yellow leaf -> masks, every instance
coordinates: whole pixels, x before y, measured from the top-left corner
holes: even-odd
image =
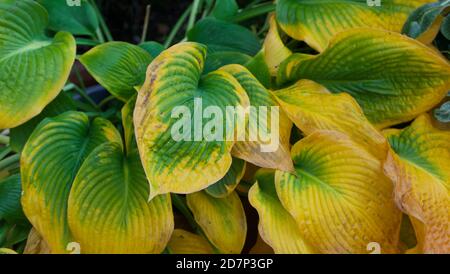
[[[246,216],[241,202],[236,192],[231,193],[230,195],[224,198],[215,198],[202,191],[203,192],[192,193],[187,195],[187,205],[193,213],[195,219],[202,229],[211,243],[222,253],[227,254],[239,254],[243,250],[247,232],[247,227]]]
[[[401,213],[396,207],[392,196],[393,186],[389,179],[383,174],[381,162],[348,137],[337,132],[327,131],[317,131],[295,144],[291,152],[296,170],[295,174],[277,171],[275,177],[276,189],[281,203],[296,221],[302,237],[312,244],[318,253],[368,253],[368,248],[379,244],[382,253],[398,253],[398,242],[401,219]]]
[[[450,132],[439,130],[433,127],[430,117],[426,115],[422,115],[414,121],[410,127],[402,130],[387,130],[385,133],[392,148],[384,165],[385,171],[395,184],[395,198],[398,205],[410,217],[415,230],[418,243],[416,252],[433,253],[450,253]]]
[[[214,250],[207,240],[200,236],[184,230],[182,229],[175,229],[172,234],[172,236],[167,246],[171,254],[215,254]]]

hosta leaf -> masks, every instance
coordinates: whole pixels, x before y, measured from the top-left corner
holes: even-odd
[[[263,53],[262,51],[252,58],[249,62],[245,64],[245,66],[255,77],[265,88],[271,88],[272,84],[272,79],[269,66],[266,62],[264,52]]]
[[[203,192],[192,193],[187,195],[187,205],[193,213],[195,219],[202,229],[212,244],[223,254],[239,254],[243,250],[247,232],[247,227],[246,216],[240,199],[235,191],[225,198],[215,198],[202,191]]]
[[[317,131],[295,144],[291,151],[296,170],[295,174],[277,171],[275,177],[275,185],[280,200],[284,207],[294,218],[303,237],[313,244],[318,253],[367,253],[366,249],[370,243],[375,242],[381,246],[382,253],[392,253],[397,252],[399,231],[401,220],[401,213],[396,207],[392,196],[393,186],[389,179],[383,175],[382,163],[346,136],[332,131]]]
[[[324,50],[333,36],[341,32],[352,28],[363,27],[367,27],[387,30],[396,32],[400,32],[410,13],[423,4],[434,2],[434,0],[383,0],[380,7],[370,6],[366,0],[279,0],[277,6],[277,19],[282,29],[290,36],[298,40],[304,41],[312,47],[320,52]]]
[[[213,248],[206,239],[202,237],[187,231],[180,229],[175,229],[172,234],[171,238],[167,246],[171,254],[211,254],[215,253]]]
[[[21,172],[23,193],[22,204],[25,214],[32,224],[48,243],[53,253],[65,253],[67,244],[71,239],[67,221],[67,202],[73,180],[84,159],[98,146],[109,141],[121,142],[120,135],[111,123],[101,118],[97,118],[91,122],[84,113],[74,112],[67,112],[54,118],[48,118],[42,121],[30,137],[22,153],[21,162]]]
[[[270,70],[272,76],[276,76],[278,69],[279,65],[292,54],[291,50],[287,48],[281,38],[278,30],[278,26],[274,16],[272,15],[269,20],[270,27],[264,42],[263,49],[265,60]]]
[[[151,57],[155,58],[165,49],[163,45],[157,42],[153,41],[147,41],[149,42],[144,42],[138,45],[140,47],[147,51],[151,56]]]
[[[17,252],[11,249],[4,248],[0,248],[0,255],[3,254],[3,255],[8,254],[12,255],[14,254],[18,254]]]
[[[385,164],[385,172],[393,181],[395,185],[395,199],[400,208],[411,217],[418,241],[417,251],[428,253],[450,253],[450,229],[449,225],[450,213],[450,132],[437,130],[432,126],[430,116],[422,115],[414,121],[411,126],[403,130],[387,130],[386,134],[392,149]]]
[[[259,223],[258,230],[263,240],[271,246],[276,254],[299,254],[314,253],[313,249],[307,244],[300,231],[293,217],[283,207],[279,200],[275,189],[274,180],[275,171],[263,169],[256,174],[256,178],[257,182],[252,186],[249,192],[249,200],[252,206],[258,211],[259,217]]]
[[[310,56],[302,54],[294,54],[282,63],[278,76],[279,83],[285,83],[302,79],[312,80],[327,87],[333,93],[346,92],[353,96],[362,108],[368,119],[377,126],[381,128],[411,120],[420,114],[427,111],[440,102],[446,95],[450,87],[450,66],[448,62],[429,48],[414,40],[395,33],[371,29],[354,29],[339,34],[334,38],[327,49],[322,53],[316,56]]]
[[[447,40],[450,40],[450,17],[448,14],[443,21],[441,28],[441,31],[444,36]]]
[[[244,175],[246,167],[246,162],[243,160],[237,158],[233,158],[231,167],[230,168],[224,177],[217,182],[205,189],[206,192],[210,195],[217,198],[223,198],[227,196],[234,191],[237,186]]]
[[[215,5],[211,13],[211,15],[218,19],[226,20],[235,15],[238,11],[239,7],[235,0],[217,0],[216,2],[215,0]]]
[[[220,71],[226,71],[235,77],[247,93],[250,100],[250,105],[256,110],[249,113],[249,125],[246,129],[246,137],[245,141],[240,141],[235,144],[232,151],[233,156],[243,159],[256,165],[261,167],[272,168],[288,171],[293,169],[292,162],[289,153],[290,146],[289,141],[292,123],[284,112],[279,109],[278,103],[269,91],[263,86],[259,82],[246,68],[238,65],[229,65],[220,69]],[[254,136],[258,136],[257,140],[250,139],[252,135],[252,131]]]
[[[283,109],[298,128],[308,135],[318,130],[334,130],[345,134],[369,150],[372,154],[377,156],[381,160],[385,159],[387,151],[387,142],[383,135],[376,129],[371,124],[364,115],[358,103],[349,95],[345,93],[337,94],[331,94],[322,86],[309,80],[302,80],[285,89],[279,90],[274,93]]]
[[[434,114],[435,114],[436,119],[444,123],[450,123],[450,101],[449,101],[445,103],[440,107],[441,108],[436,109]]]
[[[52,38],[45,36],[44,31],[48,22],[48,14],[42,6],[32,1],[27,0],[23,1],[17,1],[13,4],[0,4],[0,106],[0,129],[12,128],[24,123],[40,113],[46,105],[55,98],[63,87],[67,79],[74,61],[76,48],[75,41],[71,34],[64,32],[59,32]]]
[[[140,87],[144,83],[146,70],[152,59],[149,53],[141,47],[123,42],[110,42],[100,45],[92,49],[80,57],[81,62],[95,79],[113,95],[125,102],[136,93],[136,87]]]
[[[445,0],[437,2],[426,4],[420,7],[411,14],[405,24],[403,28],[402,33],[406,34],[410,37],[414,38],[426,44],[431,43],[439,32],[442,23],[444,18],[444,15],[450,11],[450,1]]]
[[[207,58],[205,62],[205,67],[203,73],[206,74],[222,67],[223,66],[231,64],[237,64],[244,65],[250,61],[251,57],[245,54],[238,52],[225,51],[223,52],[215,52],[207,55]]]
[[[149,187],[136,149],[125,156],[121,143],[105,143],[93,151],[82,165],[74,181],[68,202],[68,221],[74,240],[81,245],[81,253],[161,253],[169,240],[174,226],[172,209],[169,195],[157,196],[148,203]]]
[[[48,12],[50,20],[49,25],[49,29],[56,31],[68,31],[75,35],[89,35],[94,37],[96,36],[96,32],[99,26],[99,22],[95,10],[89,2],[85,0],[81,0],[79,6],[75,5],[72,6],[68,5],[67,1],[43,0],[38,0],[38,2],[44,6]]]
[[[230,152],[234,143],[229,133],[233,134],[236,129],[235,125],[245,124],[244,117],[237,114],[233,122],[226,113],[226,107],[242,106],[244,109],[249,106],[248,96],[232,75],[224,71],[216,71],[202,77],[206,48],[200,44],[187,42],[176,45],[165,51],[154,60],[149,67],[146,82],[139,93],[134,114],[135,131],[141,157],[151,188],[151,196],[170,192],[181,193],[192,193],[203,189],[223,178],[230,167],[232,161]],[[221,118],[217,115],[212,120],[203,118],[201,111],[206,109],[210,106],[217,106],[223,114],[223,130],[217,129],[217,134],[213,140],[204,138],[198,125],[207,125],[213,120]],[[183,125],[192,122],[190,127]],[[173,111],[177,114],[172,119]]]
[[[61,92],[51,103],[47,105],[39,115],[33,118],[27,122],[17,127],[10,130],[10,138],[11,136],[10,145],[14,151],[19,152],[22,150],[33,131],[42,120],[48,117],[53,117],[63,113],[67,111],[76,110],[76,106],[73,99],[66,92]]]
[[[14,175],[4,179],[0,180],[0,219],[4,219],[12,223],[22,222],[27,219],[25,219],[20,201],[22,189],[21,188],[21,181],[19,175]]]
[[[240,52],[252,56],[256,54],[261,48],[259,41],[255,34],[249,30],[239,25],[224,21],[209,17],[199,21],[188,33],[188,40],[194,42],[205,44],[208,48],[208,53],[211,53],[221,51],[225,51]]]

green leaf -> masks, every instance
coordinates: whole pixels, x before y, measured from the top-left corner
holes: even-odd
[[[441,106],[441,107],[435,110],[434,114],[437,120],[444,123],[450,123],[450,101],[449,101],[445,103]]]
[[[343,32],[334,37],[327,49],[320,54],[315,56],[302,54],[294,54],[281,64],[277,79],[279,84],[288,84],[301,79],[307,79],[312,80],[324,86],[333,93],[347,92],[354,97],[362,108],[367,118],[379,128],[386,127],[411,120],[420,114],[430,110],[444,98],[450,88],[450,66],[447,60],[433,50],[415,40],[396,33],[372,29],[360,28]]]
[[[63,113],[67,111],[76,110],[76,106],[73,100],[68,93],[62,92],[48,105],[44,109],[40,114],[24,124],[18,127],[14,128],[10,130],[10,135],[11,139],[10,144],[11,148],[17,152],[23,151],[22,150],[36,126],[44,119],[48,117],[53,117]]]
[[[11,223],[21,223],[27,220],[23,212],[20,200],[22,191],[21,184],[20,175],[14,175],[0,181],[0,219],[4,219]]]
[[[238,52],[232,52],[223,51],[219,52],[215,52],[207,55],[205,66],[203,73],[206,74],[222,67],[223,66],[231,64],[238,64],[243,65],[250,61],[251,57],[245,54]]]
[[[121,136],[110,122],[101,118],[97,118],[92,121],[89,120],[86,114],[78,112],[67,112],[54,118],[48,118],[42,121],[30,137],[22,153],[21,164],[21,172],[23,192],[22,204],[25,214],[36,229],[43,237],[49,245],[53,253],[65,253],[67,244],[71,241],[71,236],[67,222],[67,203],[72,183],[82,163],[93,150],[100,145],[107,142],[121,142]]]
[[[174,224],[170,195],[157,196],[148,203],[149,191],[149,186],[136,149],[126,156],[120,143],[105,143],[93,151],[85,161],[79,171],[73,184],[68,203],[68,222],[75,241],[80,244],[81,252],[89,254],[96,253],[140,253],[144,254],[161,253],[170,239]]]
[[[243,160],[237,158],[233,158],[232,164],[226,175],[224,177],[214,184],[204,190],[210,195],[217,198],[223,198],[227,196],[234,191],[237,186],[244,175],[246,167],[246,162]]]
[[[264,53],[265,52],[261,52],[254,56],[247,64],[246,62],[245,66],[258,80],[265,88],[271,88],[272,84],[272,80],[270,70],[265,60]]]
[[[163,45],[157,42],[153,41],[147,41],[149,42],[144,42],[138,45],[145,50],[150,54],[152,58],[155,58],[165,49]]]
[[[211,15],[218,19],[225,20],[227,20],[234,16],[238,11],[239,7],[235,0],[216,0],[215,3],[214,9],[212,11]]]
[[[152,56],[145,50],[141,47],[124,42],[110,42],[100,45],[92,49],[80,57],[80,61],[94,78],[113,95],[119,99],[125,102],[136,93],[136,87],[140,87],[144,83],[146,70],[152,60]]]
[[[85,35],[96,36],[96,32],[99,26],[99,22],[95,10],[89,1],[81,0],[81,5],[77,6],[71,6],[67,4],[67,1],[59,0],[39,0],[37,1],[46,8],[49,14],[49,29],[56,31],[65,31],[70,32],[75,35]]]
[[[413,12],[408,18],[403,28],[402,32],[410,37],[417,39],[427,44],[432,42],[436,36],[438,34],[445,15],[450,11],[450,1],[446,0],[433,3],[426,4],[420,7]]]
[[[51,102],[59,93],[63,87],[68,77],[75,58],[76,47],[74,37],[66,32],[58,32],[53,39],[43,34],[48,22],[48,13],[41,5],[33,1],[26,0],[24,1],[17,1],[13,4],[0,4],[0,106],[0,129],[16,127],[26,122],[41,112],[47,104]]]
[[[204,44],[208,47],[208,53],[223,51],[227,51],[240,52],[252,56],[258,53],[261,48],[260,42],[254,33],[247,29],[239,25],[211,18],[206,18],[199,21],[188,33],[188,40]]]
[[[441,31],[443,35],[448,39],[446,40],[450,40],[450,16],[448,15],[447,15],[444,20],[441,27]]]

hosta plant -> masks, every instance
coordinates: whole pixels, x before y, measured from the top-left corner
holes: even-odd
[[[193,1],[162,43],[148,40],[148,8],[141,41],[115,41],[95,0],[82,0],[75,6],[63,0],[0,0],[0,254],[31,253],[106,253],[235,254],[253,252],[308,254],[313,253],[450,253],[450,105],[449,21],[449,1],[419,0],[387,0],[376,6],[373,1],[305,0],[251,1],[218,0]],[[101,89],[100,97],[92,93],[92,89]]]

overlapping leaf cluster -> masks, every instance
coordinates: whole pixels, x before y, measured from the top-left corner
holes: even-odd
[[[3,1],[0,6],[0,129],[9,129],[10,145],[0,148],[0,246],[13,247],[23,241],[32,225],[25,253],[68,253],[74,248],[83,253],[240,253],[257,233],[265,244],[256,244],[254,252],[264,245],[274,253],[368,253],[373,244],[378,245],[383,253],[450,253],[450,132],[445,122],[446,98],[450,89],[450,63],[437,47],[437,40],[448,38],[448,1],[414,0],[389,0],[373,8],[363,1],[278,0],[240,10],[234,0],[204,1],[206,17],[195,23],[196,9],[202,1],[195,0],[188,12],[193,10],[187,28],[187,41],[170,46],[176,30],[164,46],[155,42],[136,44],[112,41],[94,1],[82,1],[81,7],[69,8],[58,1]],[[173,140],[172,129],[177,121],[172,114],[174,107],[182,106],[195,113],[195,100],[201,98],[207,106],[279,107],[279,148],[272,152],[263,152],[264,141],[232,141],[225,136],[229,130],[235,135],[239,126],[249,121],[242,116],[224,125],[222,140]],[[95,80],[112,95],[103,102],[113,106],[105,110],[73,83],[66,85],[76,55],[77,45],[95,45],[77,58]],[[263,15],[265,22],[258,34],[239,24],[254,14]],[[259,219],[258,231],[247,230],[247,200],[257,212]],[[10,150],[20,152],[20,165],[7,169],[17,158]],[[71,89],[79,90],[82,98],[74,101]],[[271,126],[270,112],[260,120]],[[10,249],[0,249],[0,253],[11,253]],[[183,224],[191,224],[190,232]]]

